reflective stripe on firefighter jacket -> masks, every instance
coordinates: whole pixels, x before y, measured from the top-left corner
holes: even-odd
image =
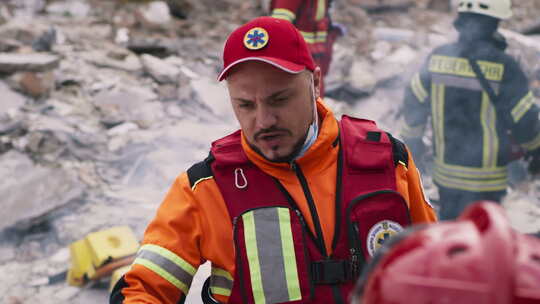
[[[400,135],[405,139],[422,137],[429,116],[431,116],[435,160],[434,165],[434,180],[438,185],[448,188],[477,192],[498,191],[505,190],[507,186],[507,164],[511,158],[511,141],[515,141],[528,151],[540,148],[540,125],[538,121],[538,107],[528,86],[528,80],[516,61],[488,41],[480,41],[473,45],[458,42],[439,47],[430,55],[420,71],[413,76],[407,89],[404,105],[405,124]],[[475,58],[486,79],[498,96],[497,101],[493,102],[485,91],[469,63],[468,58]]]
[[[322,69],[323,75],[327,75],[329,63],[331,59],[333,42],[336,38],[334,33],[330,31],[331,27],[331,21],[329,15],[330,0],[312,0],[308,1],[300,0],[273,0],[270,8],[272,17],[288,20],[294,24],[303,36],[309,48],[312,55],[317,63]]]
[[[208,159],[196,164],[176,179],[144,234],[143,244],[136,261],[115,287],[111,296],[111,303],[154,303],[175,304],[184,302],[186,293],[192,283],[194,271],[204,262],[210,261],[212,266],[210,288],[213,297],[223,303],[244,303],[230,300],[230,296],[242,298],[241,283],[245,286],[246,297],[259,301],[264,297],[267,303],[283,299],[311,299],[311,286],[315,294],[327,292],[328,288],[312,284],[304,271],[317,271],[315,279],[321,282],[341,277],[340,272],[332,278],[320,274],[333,273],[321,269],[340,269],[350,257],[348,253],[347,232],[340,224],[345,217],[343,207],[336,208],[336,196],[342,197],[341,202],[349,202],[352,198],[343,195],[356,195],[351,191],[337,192],[338,156],[341,150],[357,153],[351,148],[343,148],[344,143],[339,141],[339,126],[332,112],[319,99],[317,109],[321,122],[319,134],[316,141],[296,162],[305,177],[303,183],[288,163],[269,162],[251,148],[240,134],[241,147],[247,160],[261,170],[241,170],[223,171],[214,169],[221,161]],[[408,163],[395,163],[386,177],[405,201],[413,223],[435,221],[435,213],[425,199],[414,161],[403,144],[395,141],[401,156],[391,156],[397,159],[408,159]],[[237,244],[242,246],[241,254],[236,255],[232,221],[222,188],[236,190],[238,186],[248,192],[258,188],[258,197],[265,201],[238,201],[239,206],[276,202],[269,208],[260,208],[237,216],[236,231]],[[362,239],[368,239],[363,246],[363,256],[374,250],[397,226],[390,221],[384,221],[366,230],[363,225],[358,226]],[[279,292],[268,294],[268,266],[285,280],[279,282]],[[338,175],[355,174],[358,167],[376,175],[376,161],[363,163],[361,159],[359,164],[349,164],[348,171]],[[388,139],[385,133],[367,135],[373,142],[370,146],[387,145]],[[272,176],[272,184],[268,185],[268,179],[262,179],[261,185],[256,185],[259,179],[251,177],[251,172]],[[338,262],[332,265],[319,263],[324,251]],[[367,198],[351,211],[351,218],[358,218],[357,208],[371,206]],[[266,242],[282,242],[279,250],[266,251]],[[217,184],[224,179],[213,176],[230,173],[228,187]],[[343,176],[341,189],[356,186]],[[304,258],[297,253],[306,247],[308,258]],[[298,265],[299,258],[316,266]],[[309,200],[303,188],[304,183],[309,184]],[[376,185],[366,185],[363,191],[375,189]],[[241,268],[237,268],[237,258],[243,263]],[[263,190],[264,185],[270,187],[268,194]],[[303,239],[298,239],[300,230],[304,232]],[[314,299],[312,303],[324,303]],[[288,203],[295,202],[295,208]],[[395,194],[387,194],[395,199]]]
[[[214,143],[211,154],[216,158],[212,163],[212,172],[226,203],[233,226],[233,235],[237,257],[235,283],[229,301],[233,303],[286,303],[296,301],[300,303],[344,303],[353,287],[363,263],[384,240],[411,223],[406,201],[396,190],[396,184],[392,142],[388,135],[377,128],[373,122],[344,116],[340,124],[341,137],[339,142],[343,145],[339,156],[336,193],[340,193],[335,202],[337,215],[340,220],[336,221],[332,255],[328,255],[323,240],[316,209],[311,200],[311,187],[303,175],[301,167],[292,162],[292,169],[300,180],[315,223],[316,233],[312,234],[294,200],[279,182],[253,165],[244,154],[241,144],[241,135],[239,131]]]

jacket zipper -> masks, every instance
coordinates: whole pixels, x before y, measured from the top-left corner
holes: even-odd
[[[361,248],[361,246],[359,238],[359,230],[358,223],[354,222],[353,221],[352,226],[352,227],[350,243],[351,265],[353,277],[357,277],[359,275],[360,271]]]
[[[317,243],[321,253],[326,259],[328,256],[325,245],[322,231],[320,222],[313,198],[306,179],[301,169],[295,161],[291,161],[291,168],[295,173],[299,180],[305,195],[310,211],[311,216],[313,221],[317,237]]]

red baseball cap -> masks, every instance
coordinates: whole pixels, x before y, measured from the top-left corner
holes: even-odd
[[[225,44],[223,54],[223,59],[224,67],[218,78],[221,81],[226,78],[229,70],[234,66],[240,63],[253,60],[265,62],[290,73],[298,73],[306,69],[314,72],[315,64],[307,45],[301,34],[292,23],[286,20],[269,17],[259,17],[241,26],[231,33]]]

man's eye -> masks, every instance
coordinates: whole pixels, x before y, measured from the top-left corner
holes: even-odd
[[[289,99],[287,96],[281,96],[283,97],[278,97],[273,100],[273,103],[276,104],[281,104],[285,102]]]
[[[243,103],[239,104],[239,107],[243,109],[249,109],[253,107],[253,104],[249,103]]]

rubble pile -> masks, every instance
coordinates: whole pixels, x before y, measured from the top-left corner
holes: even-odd
[[[90,232],[118,224],[130,225],[140,237],[175,175],[206,156],[211,141],[237,128],[224,85],[217,82],[216,77],[221,65],[220,54],[226,35],[240,23],[267,12],[268,1],[214,0],[136,1],[122,0],[12,0],[0,2],[0,170],[4,177],[0,187],[3,211],[0,215],[0,271],[6,274],[0,282],[0,303],[94,303],[107,301],[107,289],[70,287],[65,284],[43,285],[31,284],[35,279],[57,274],[69,267],[69,253],[66,246]],[[327,79],[328,101],[337,114],[350,113],[378,120],[381,126],[396,133],[403,87],[431,49],[455,38],[448,1],[404,0],[371,1],[347,0],[335,1],[334,20],[347,28],[347,34],[339,39],[335,47],[335,58]],[[536,22],[540,8],[536,0],[521,1],[516,10],[517,20],[505,24],[512,51],[521,61],[540,97],[540,39],[536,36],[525,36],[518,33]]]

